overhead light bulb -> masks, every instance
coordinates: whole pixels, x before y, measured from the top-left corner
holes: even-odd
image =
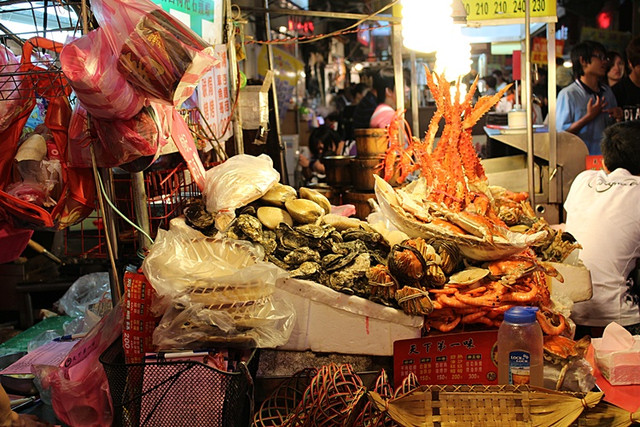
[[[463,76],[469,73],[472,64],[471,55],[471,47],[469,41],[463,36],[459,25],[453,25],[449,31],[442,35],[442,41],[436,53],[435,71],[440,74],[444,74],[448,81],[456,80],[459,76]]]
[[[285,26],[280,26],[279,28],[279,32],[283,34],[286,34],[287,32],[287,27]]]
[[[446,29],[453,25],[451,0],[402,0],[402,31],[403,43],[406,48],[420,52],[427,53],[436,51]]]
[[[354,69],[358,72],[362,71],[364,67],[362,63],[357,63],[354,65]]]

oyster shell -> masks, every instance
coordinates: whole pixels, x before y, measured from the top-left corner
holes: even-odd
[[[359,253],[355,252],[349,252],[345,254],[330,254],[325,256],[322,260],[322,265],[326,272],[330,272],[338,270],[344,268],[355,260]]]
[[[261,222],[255,217],[247,214],[241,214],[237,219],[234,227],[236,230],[236,235],[238,229],[246,236],[250,239],[257,242],[261,239],[263,234]]]
[[[322,267],[318,263],[309,261],[301,264],[297,269],[290,271],[290,275],[294,278],[307,279],[312,279],[316,275],[320,273]]]
[[[313,201],[323,208],[325,214],[329,214],[331,211],[331,204],[325,196],[319,192],[315,190],[304,187],[301,187],[299,190],[300,198],[307,199]]]
[[[265,203],[279,207],[283,207],[287,201],[296,199],[297,195],[296,191],[293,187],[277,183],[266,192],[259,200],[264,203]]]
[[[293,222],[292,218],[286,210],[280,208],[268,206],[264,206],[257,209],[257,216],[261,223],[268,229],[273,230],[282,222],[292,226]]]
[[[293,265],[298,265],[308,261],[319,263],[321,259],[319,252],[308,247],[301,247],[294,250],[285,256],[283,260],[286,264]]]
[[[186,224],[208,236],[212,236],[217,231],[215,227],[215,216],[208,212],[206,209],[205,203],[200,199],[196,199],[185,207],[183,211]]]
[[[276,235],[276,239],[279,243],[279,247],[278,250],[284,250],[287,254],[290,250],[294,250],[300,247],[311,246],[311,239],[301,233],[285,223],[280,223],[275,230]]]
[[[322,227],[318,225],[312,224],[305,224],[298,226],[294,227],[294,231],[295,230],[308,237],[315,239],[319,239],[323,238],[327,234],[327,230]]]
[[[315,223],[320,217],[324,215],[324,209],[319,205],[311,200],[303,199],[297,199],[293,200],[289,200],[284,204],[287,210],[296,223],[304,224]]]

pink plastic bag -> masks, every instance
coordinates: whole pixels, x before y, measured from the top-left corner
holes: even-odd
[[[113,414],[112,405],[107,378],[99,359],[100,355],[119,337],[122,331],[122,313],[121,306],[117,304],[99,323],[94,326],[86,337],[76,344],[60,366],[33,366],[32,369],[39,380],[43,388],[51,392],[51,402],[55,413],[58,419],[71,426],[89,426],[104,427],[111,426],[113,421]]]
[[[132,85],[143,91],[156,100],[176,107],[180,106],[194,91],[199,79],[214,66],[213,47],[176,19],[148,0],[95,0],[92,4],[92,9],[114,52],[118,52],[118,68]]]
[[[18,70],[20,66],[20,62],[14,54],[4,46],[0,44],[0,68],[1,72],[0,81],[0,132],[6,130],[21,113],[25,110],[29,96],[29,92],[21,89],[22,78]]]
[[[91,117],[91,127],[88,126],[87,112],[80,106],[76,106],[69,126],[69,141],[68,160],[73,166],[82,167],[91,167],[90,145],[93,144],[97,167],[113,167],[125,165],[142,158],[148,158],[145,167],[151,164],[159,152],[159,149],[167,143],[167,113],[171,119],[171,109],[156,103],[151,103],[150,107],[145,107],[135,116],[128,120],[119,120],[111,121]]]
[[[125,78],[117,69],[117,59],[113,52],[102,28],[99,28],[90,32],[86,35],[66,45],[62,51],[60,58],[62,70],[68,79],[83,107],[95,117],[103,119],[129,119],[138,114],[144,105],[145,97],[130,85]]]

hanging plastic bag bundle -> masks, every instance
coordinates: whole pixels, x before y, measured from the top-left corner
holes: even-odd
[[[81,104],[93,116],[103,119],[130,119],[140,112],[145,102],[145,97],[130,85],[117,69],[117,60],[102,28],[99,28],[90,32],[84,36],[65,45],[61,53],[60,58],[62,71],[69,80]]]
[[[62,74],[55,71],[46,72],[43,68],[32,63],[33,48],[40,48],[60,53],[62,44],[38,37],[25,41],[20,69],[24,73],[25,87],[29,88],[28,104],[32,109],[35,102],[35,91],[47,100],[48,106],[44,122],[45,134],[51,136],[46,138],[46,161],[60,164],[58,188],[55,192],[55,200],[48,207],[8,193],[9,186],[23,179],[16,179],[14,175],[16,164],[20,136],[31,110],[23,111],[4,132],[0,132],[0,208],[10,216],[13,221],[22,227],[52,230],[59,230],[79,222],[94,210],[95,184],[91,169],[70,167],[67,163],[68,133],[71,111],[69,100],[71,89]],[[30,156],[24,159],[34,159]]]
[[[214,66],[213,48],[192,31],[176,19],[148,0],[127,1],[123,0],[97,0],[92,3],[92,10],[101,28],[103,28],[114,52],[118,52],[118,68],[132,84],[157,100],[178,107],[193,93],[199,79]]]
[[[20,66],[20,62],[11,50],[0,44],[0,132],[6,130],[18,116],[26,110],[28,106],[28,91],[22,89],[22,78],[18,70]]]

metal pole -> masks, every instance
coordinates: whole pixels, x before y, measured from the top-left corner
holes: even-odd
[[[150,224],[146,190],[144,180],[144,172],[136,172],[130,174],[131,176],[132,188],[134,196],[133,204],[137,225],[147,233],[147,235],[151,235],[150,228]],[[140,249],[144,250],[150,248],[152,242],[146,237],[144,233],[138,233],[138,240]]]
[[[282,173],[281,174],[281,182],[286,185],[288,184],[288,176],[286,164],[285,153],[286,147],[283,145],[281,137],[281,130],[279,114],[279,110],[275,80],[272,83],[270,88],[273,100],[274,112],[274,120],[273,129],[275,130],[278,149],[278,156]],[[273,70],[274,61],[273,56],[273,46],[269,43],[267,43],[268,70]],[[267,41],[271,41],[271,32],[270,15],[267,11],[265,17],[266,37]],[[269,5],[269,0],[265,0],[265,7],[268,11]]]
[[[560,193],[561,181],[557,175],[557,144],[556,121],[556,67],[555,62],[556,58],[555,45],[555,34],[556,28],[555,23],[547,23],[547,53],[548,75],[547,79],[548,89],[548,121],[549,143],[549,203],[558,203],[562,201]]]
[[[417,79],[417,75],[416,56],[415,51],[411,51],[410,55],[411,67],[411,99],[412,121],[412,131],[415,136],[420,137],[419,116],[419,109]]]
[[[248,12],[265,13],[291,15],[309,17],[340,19],[348,19],[357,20],[366,19],[372,21],[401,22],[401,17],[377,15],[370,17],[366,14],[348,13],[321,11],[313,11],[289,9],[273,8],[273,9],[242,6],[242,10]]]
[[[524,52],[525,62],[525,86],[526,112],[527,134],[527,161],[529,198],[532,206],[535,206],[535,191],[534,158],[533,122],[532,116],[531,77],[530,39],[530,23],[531,19],[530,12],[530,0],[525,0],[525,47]]]
[[[402,42],[402,33],[400,25],[392,25],[392,56],[394,72],[394,76],[396,100],[396,109],[401,111],[405,109],[404,96],[403,64],[402,61],[402,51],[403,47]]]
[[[225,0],[226,27],[227,35],[229,65],[229,69],[231,84],[231,94],[233,100],[238,96],[238,66],[235,47],[235,29],[232,17],[231,4],[231,0]],[[241,114],[239,108],[236,108],[234,112],[233,122],[235,149],[236,154],[244,154],[244,149]]]

